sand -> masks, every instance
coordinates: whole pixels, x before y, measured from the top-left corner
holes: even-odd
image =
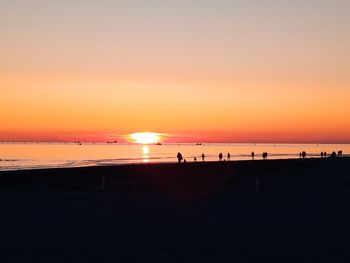
[[[0,262],[258,262],[278,261],[283,262],[346,262],[350,260],[350,211],[350,158],[322,159],[249,161],[172,164],[154,164],[0,172],[0,237],[1,243]]]

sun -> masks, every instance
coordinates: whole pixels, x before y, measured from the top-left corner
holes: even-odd
[[[150,144],[159,143],[161,140],[161,135],[160,133],[146,132],[136,132],[138,133],[133,133],[129,135],[132,141],[133,141],[140,144]]]

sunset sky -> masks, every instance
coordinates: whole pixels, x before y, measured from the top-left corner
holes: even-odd
[[[350,1],[346,0],[164,0],[59,0],[0,0],[0,141],[25,140],[114,140],[132,132],[149,131],[166,134],[166,141],[171,142],[350,142]]]

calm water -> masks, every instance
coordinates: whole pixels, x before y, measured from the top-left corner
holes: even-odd
[[[147,145],[111,144],[86,144],[80,145],[74,144],[52,143],[42,143],[36,144],[32,143],[20,144],[0,143],[0,170],[11,170],[35,168],[68,167],[93,166],[106,165],[114,165],[130,163],[176,162],[176,152],[181,152],[187,161],[193,161],[195,156],[200,161],[200,156],[203,152],[206,156],[206,161],[211,161],[218,160],[218,154],[222,151],[225,159],[228,152],[231,154],[231,160],[247,160],[251,159],[251,152],[254,151],[256,155],[256,159],[261,159],[261,154],[265,151],[269,153],[269,159],[276,159],[299,158],[299,151],[306,151],[309,157],[319,157],[322,150],[328,153],[335,151],[342,150],[345,155],[350,153],[350,144],[344,144],[340,145],[332,144],[319,145],[313,144],[235,144],[205,144],[201,145],[185,144]]]

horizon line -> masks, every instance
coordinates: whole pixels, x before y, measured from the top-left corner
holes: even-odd
[[[278,142],[274,141],[268,141],[250,142],[244,141],[240,142],[238,141],[234,142],[230,141],[226,142],[218,141],[217,142],[213,141],[203,141],[201,142],[165,142],[159,143],[143,144],[145,145],[162,145],[185,144],[194,144],[198,145],[209,144],[262,144],[273,144],[271,145],[278,144],[318,144],[316,145],[323,144],[350,144],[350,142],[319,142],[311,141],[313,142],[297,141],[287,141],[283,142],[279,141]],[[5,140],[1,141],[0,139],[1,144],[7,143],[10,144],[20,144],[31,143],[35,144],[40,143],[60,143],[64,144],[66,143],[79,144],[77,143],[86,144],[119,144],[144,145],[142,144],[133,142],[120,141],[80,141],[76,140],[72,141],[68,140],[67,141],[57,140],[34,140],[36,141],[28,140]]]

